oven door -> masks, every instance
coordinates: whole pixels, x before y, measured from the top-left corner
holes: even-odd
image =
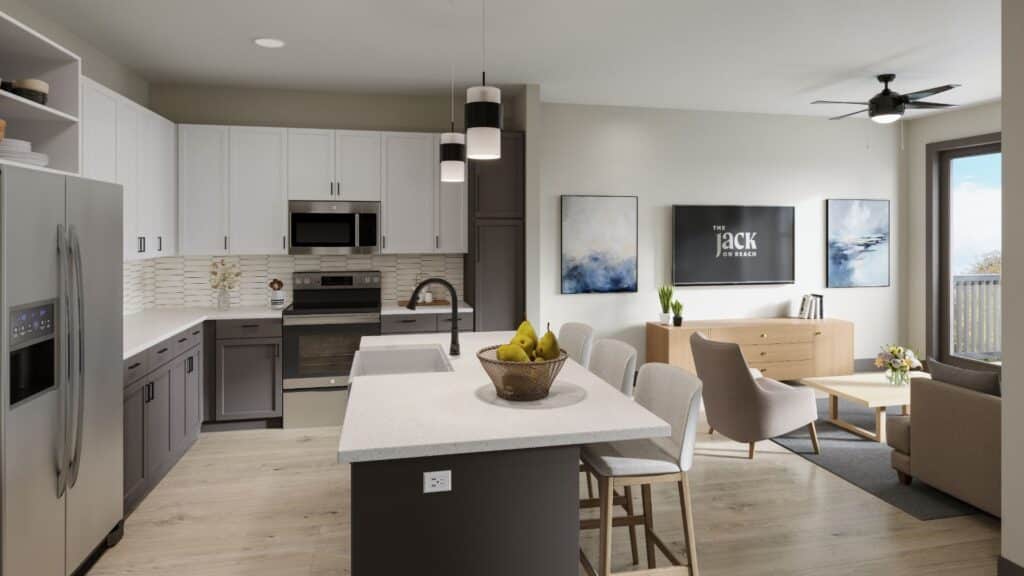
[[[325,388],[347,388],[350,369],[361,338],[368,335],[377,335],[381,332],[379,314],[328,315],[285,315],[283,322],[283,367],[284,377],[283,388],[287,390]]]

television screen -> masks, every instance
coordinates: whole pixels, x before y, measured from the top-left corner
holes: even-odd
[[[761,284],[780,283],[794,283],[794,207],[678,205],[673,207],[673,285]]]

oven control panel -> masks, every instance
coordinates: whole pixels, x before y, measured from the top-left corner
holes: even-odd
[[[297,272],[293,274],[293,289],[298,290],[310,290],[327,289],[331,290],[344,289],[357,289],[376,288],[380,286],[381,280],[380,272],[374,271],[364,271],[358,272],[342,271],[340,272]]]
[[[23,344],[53,337],[55,326],[55,301],[25,305],[10,309],[9,319],[10,333],[9,345],[12,349]]]

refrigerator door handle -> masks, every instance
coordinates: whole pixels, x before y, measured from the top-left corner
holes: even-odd
[[[69,411],[67,407],[68,384],[66,375],[70,365],[66,355],[70,353],[70,340],[68,284],[68,277],[67,239],[63,224],[57,226],[58,278],[58,319],[60,330],[58,337],[60,348],[57,367],[58,377],[58,394],[61,416],[58,420],[58,429],[59,437],[63,439],[63,443],[58,443],[57,466],[57,499],[63,498],[67,488],[67,463],[68,441],[67,418]]]
[[[77,382],[78,392],[76,396],[76,424],[74,438],[74,452],[70,463],[71,467],[69,482],[69,488],[74,488],[77,482],[83,443],[84,425],[85,383],[85,344],[84,331],[85,327],[84,312],[84,286],[81,250],[77,232],[73,227],[69,227],[71,251],[74,270],[72,277],[75,281],[77,357]]]

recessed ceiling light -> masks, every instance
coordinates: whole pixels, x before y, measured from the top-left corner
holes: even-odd
[[[269,37],[261,37],[253,40],[254,44],[260,47],[265,48],[280,48],[284,47],[286,43],[282,40],[277,38]]]

